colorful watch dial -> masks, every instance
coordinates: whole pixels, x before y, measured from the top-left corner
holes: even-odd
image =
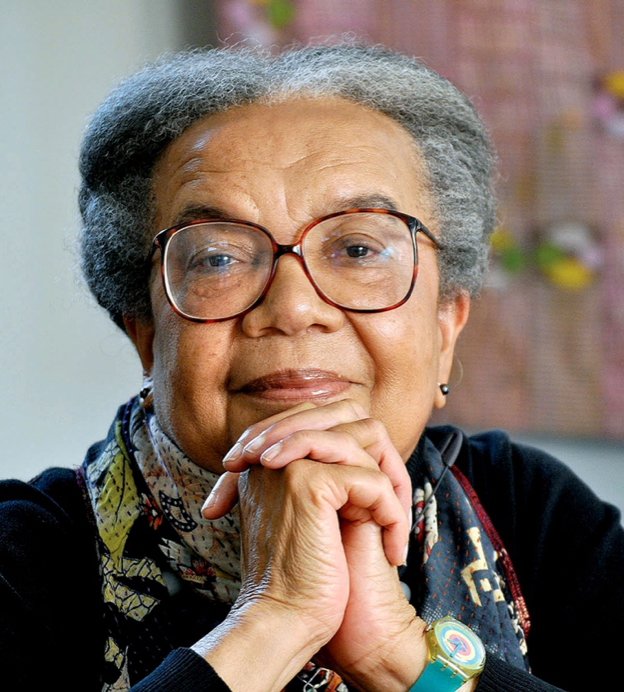
[[[466,681],[478,675],[483,669],[485,661],[485,650],[479,637],[469,628],[453,618],[446,617],[432,623],[426,634],[430,660],[423,673],[412,687],[410,692],[453,692],[463,685]]]

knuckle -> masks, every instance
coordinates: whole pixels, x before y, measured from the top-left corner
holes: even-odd
[[[380,471],[375,471],[376,475],[378,476],[377,481],[382,487],[382,491],[385,493],[390,493],[394,494],[394,488],[392,483],[390,479],[387,475]]]
[[[387,432],[385,427],[383,423],[378,419],[370,417],[366,419],[366,423],[369,427],[376,438],[387,438]]]
[[[302,450],[310,450],[314,445],[315,435],[315,431],[305,430],[298,430],[284,436],[281,440],[284,446],[282,449],[282,454],[284,454],[286,446],[293,453],[302,454],[307,453]]]
[[[345,402],[350,409],[351,413],[358,418],[364,418],[368,416],[367,412],[362,405],[358,402],[352,399],[346,399]]]
[[[254,438],[260,430],[260,424],[256,423],[247,427],[239,437],[238,441],[244,444]]]
[[[352,433],[347,430],[337,430],[332,432],[336,446],[345,447],[352,446],[357,443]]]
[[[299,459],[292,462],[282,469],[282,473],[287,483],[291,483],[298,480],[307,473],[307,465],[303,459]]]
[[[288,435],[285,439],[294,442],[298,444],[304,443],[308,443],[315,437],[316,431],[310,430],[297,430]]]

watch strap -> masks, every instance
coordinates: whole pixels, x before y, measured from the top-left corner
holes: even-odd
[[[429,662],[421,675],[410,689],[409,692],[453,692],[459,688],[467,680],[448,666],[437,660]]]

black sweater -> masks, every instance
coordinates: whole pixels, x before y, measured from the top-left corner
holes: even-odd
[[[473,437],[462,448],[457,464],[471,482],[505,544],[515,567],[533,624],[528,640],[532,677],[490,656],[478,686],[480,692],[552,690],[552,684],[567,690],[607,690],[620,678],[619,633],[624,622],[624,534],[617,509],[598,500],[588,487],[560,463],[540,451],[512,444],[505,434],[495,432]],[[100,690],[99,673],[103,656],[102,604],[93,525],[72,469],[48,469],[28,484],[17,481],[0,482],[0,688],[10,690],[60,689],[65,690]],[[209,665],[188,647],[226,615],[223,611],[200,616],[195,594],[184,591],[171,597],[165,627],[172,652],[164,661],[153,661],[154,671],[131,689],[138,691],[228,690]],[[432,439],[443,433],[439,428],[428,431]]]

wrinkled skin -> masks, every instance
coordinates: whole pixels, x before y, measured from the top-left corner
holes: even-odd
[[[409,483],[404,467],[434,406],[444,405],[437,384],[448,381],[455,342],[467,318],[470,301],[464,296],[439,304],[439,279],[434,246],[420,237],[418,282],[408,302],[393,311],[371,314],[348,313],[322,301],[293,256],[281,257],[273,285],[263,302],[243,317],[212,324],[197,324],[179,318],[168,304],[157,270],[151,280],[153,320],[125,320],[144,367],[153,376],[155,408],[162,427],[196,463],[221,474],[225,455],[228,471],[205,516],[218,516],[240,495],[242,523],[243,583],[241,595],[226,622],[194,646],[234,689],[279,689],[318,651],[348,679],[362,689],[407,689],[422,671],[425,658],[422,623],[402,595],[394,566],[403,562],[408,530]],[[250,105],[207,118],[195,124],[168,147],[155,168],[156,225],[153,232],[183,221],[219,213],[265,225],[281,243],[295,243],[301,228],[318,216],[355,206],[383,206],[391,201],[397,209],[416,216],[439,236],[436,210],[419,153],[408,134],[388,117],[340,99],[298,100],[272,106]]]

